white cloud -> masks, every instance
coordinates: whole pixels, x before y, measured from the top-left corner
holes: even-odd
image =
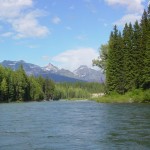
[[[57,16],[56,16],[52,18],[52,23],[55,24],[59,24],[61,21],[61,19]]]
[[[43,15],[44,12],[39,10],[34,10],[33,5],[33,0],[0,0],[0,21],[2,21],[8,23],[12,26],[13,31],[16,35],[14,36],[18,38],[31,37],[41,37],[47,35],[49,32],[47,27],[40,25],[37,18]],[[32,7],[32,11],[31,9]]]
[[[17,38],[32,37],[42,37],[48,34],[49,32],[50,31],[46,28],[48,27],[42,26],[38,23],[36,16],[37,18],[40,14],[41,13],[34,11],[36,12],[32,12],[25,15],[20,18],[16,19],[11,22],[13,27],[15,30],[16,32],[17,30]]]
[[[144,8],[144,5],[143,7],[142,2],[145,0],[104,0],[110,5],[121,5],[127,7],[127,10],[130,14],[131,12],[134,13],[138,13],[136,12],[142,13]]]
[[[144,5],[142,3],[146,0],[131,0],[133,1],[129,0],[106,0],[104,1],[108,3],[107,4],[112,6],[113,5],[120,5],[126,8],[126,13],[121,19],[117,20],[114,24],[116,24],[120,26],[124,26],[126,24],[124,23],[129,23],[129,22],[133,23],[137,20],[139,21],[141,17],[141,13],[142,14],[144,9]]]
[[[0,14],[0,19],[10,19],[15,18],[19,16],[21,11],[22,10],[29,7],[32,7],[33,3],[33,1],[31,0],[0,0],[0,11],[1,9]]]
[[[131,23],[129,22],[134,23],[135,23],[136,20],[140,21],[139,20],[141,19],[141,15],[137,14],[128,14],[124,16],[119,20],[114,23],[115,24],[119,26],[123,26],[127,23]]]
[[[76,69],[81,65],[86,65],[90,67],[92,67],[92,60],[98,57],[98,53],[95,49],[91,48],[80,48],[76,49],[68,50],[52,58],[52,61],[59,63],[58,65],[63,68],[68,69],[72,71]]]

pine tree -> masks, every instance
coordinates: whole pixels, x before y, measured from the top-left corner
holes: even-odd
[[[31,76],[29,77],[30,89],[30,96],[31,100],[42,100],[44,97],[44,93],[43,93],[41,85],[39,83],[35,77]]]
[[[113,91],[115,88],[114,83],[115,85],[114,76],[115,72],[114,69],[115,69],[113,65],[114,61],[113,58],[114,60],[114,51],[113,53],[114,49],[113,47],[114,43],[114,34],[112,31],[110,37],[109,41],[109,45],[108,56],[107,66],[106,75],[106,80],[107,92]]]
[[[8,101],[10,102],[14,100],[14,88],[13,83],[14,85],[13,81],[14,81],[13,77],[15,76],[13,76],[14,72],[9,68],[6,68],[5,71],[6,72],[5,75],[8,85]]]
[[[1,83],[1,89],[2,101],[4,102],[8,102],[8,84],[5,78],[4,77]]]
[[[134,25],[133,32],[133,40],[132,44],[133,58],[132,60],[133,68],[132,67],[133,73],[134,87],[132,88],[137,88],[135,89],[141,88],[142,82],[143,82],[142,80],[142,76],[143,72],[141,68],[143,68],[144,63],[143,58],[144,60],[143,55],[143,51],[141,47],[141,42],[142,38],[141,40],[142,35],[141,32],[141,28],[137,20]]]
[[[119,93],[124,93],[124,75],[123,77],[124,72],[123,63],[124,57],[122,45],[123,43],[121,33],[117,31],[119,30],[117,28],[115,25],[114,30],[111,34],[109,42],[108,58],[107,65],[106,76],[106,80],[107,88],[109,92],[114,91],[118,92]]]
[[[16,84],[16,94],[19,101],[25,101],[29,100],[29,94],[30,96],[29,89],[30,91],[29,86],[28,78],[24,70],[22,64],[16,72],[16,80],[15,78],[16,82],[15,80]]]
[[[52,80],[48,79],[46,79],[45,82],[45,98],[46,100],[53,99],[54,92],[55,86],[54,82]]]
[[[150,89],[150,4],[147,11],[147,13],[144,9],[140,25],[137,20],[133,26],[130,22],[130,24],[125,24],[125,26],[123,30],[123,34],[119,33],[116,26],[115,26],[113,31],[110,36],[108,47],[108,60],[103,62],[106,64],[106,80],[107,88],[108,92],[113,92],[122,93],[136,89],[142,88],[145,89]],[[101,65],[100,61],[96,61],[97,64],[101,67]]]
[[[135,80],[134,67],[135,67],[133,63],[134,56],[133,49],[133,28],[131,22],[128,26],[126,23],[124,30],[123,31],[123,41],[124,57],[124,68],[125,84],[125,88],[126,90],[124,91],[128,91],[134,88],[135,86]]]
[[[143,74],[144,72],[143,79],[144,80],[143,87],[145,89],[150,89],[150,5],[149,5],[146,17],[142,20],[143,26],[144,26],[143,29],[144,27],[143,35],[144,33],[146,34],[142,36],[146,38],[144,39],[147,41],[143,41],[143,44],[145,47],[144,46],[145,50],[144,65]]]

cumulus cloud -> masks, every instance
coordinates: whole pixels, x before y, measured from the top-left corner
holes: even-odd
[[[141,19],[141,15],[137,14],[128,14],[124,16],[119,20],[114,23],[115,24],[119,26],[123,26],[127,23],[131,23],[129,22],[134,23],[135,23],[136,20],[140,21],[139,20]]]
[[[142,3],[145,1],[143,0],[131,0],[133,1],[129,0],[105,0],[106,3],[111,6],[114,5],[118,5],[122,6],[126,8],[126,14],[120,19],[113,24],[116,24],[121,26],[124,25],[126,23],[132,22],[133,23],[137,20],[139,21],[141,17],[141,13],[142,14],[144,9],[144,5]]]
[[[95,49],[91,48],[80,48],[76,49],[68,50],[52,58],[52,62],[53,61],[58,63],[60,67],[71,70],[72,71],[76,69],[81,65],[86,65],[90,67],[92,67],[92,60],[98,57],[98,53]]]
[[[61,19],[57,16],[56,16],[52,18],[52,23],[55,24],[59,24],[61,21]]]
[[[110,5],[121,5],[127,7],[127,11],[131,13],[131,12],[134,13],[140,12],[141,14],[143,12],[144,6],[143,7],[142,2],[145,0],[104,0]]]
[[[0,14],[0,19],[10,19],[14,18],[19,17],[21,10],[26,9],[24,8],[32,7],[33,3],[32,0],[0,0],[0,11],[1,9]]]
[[[18,38],[33,37],[41,37],[47,35],[49,32],[47,27],[40,25],[37,18],[42,16],[43,15],[43,11],[38,10],[34,10],[33,5],[33,0],[0,0],[0,21],[6,22],[6,23],[10,24],[12,28],[16,35],[14,36]],[[32,7],[32,11],[31,9]]]
[[[36,17],[40,16],[40,13],[35,11],[36,12],[32,12],[28,13],[27,14],[22,16],[22,17],[12,21],[12,23],[11,21],[13,27],[15,30],[16,32],[17,30],[17,36],[18,38],[31,37],[42,37],[46,35],[49,32],[47,28],[48,27],[42,26],[38,23],[38,21]]]

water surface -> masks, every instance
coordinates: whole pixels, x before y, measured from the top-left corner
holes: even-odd
[[[24,103],[4,104],[0,104],[0,150],[121,150],[146,150],[150,149],[150,104],[100,104],[95,102],[89,101],[55,101],[53,102],[40,102]]]

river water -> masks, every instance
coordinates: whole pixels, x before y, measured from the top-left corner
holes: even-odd
[[[22,103],[4,104],[0,104],[0,150],[150,150],[150,104],[100,104],[95,102],[89,101],[55,101],[53,102],[40,102]]]

